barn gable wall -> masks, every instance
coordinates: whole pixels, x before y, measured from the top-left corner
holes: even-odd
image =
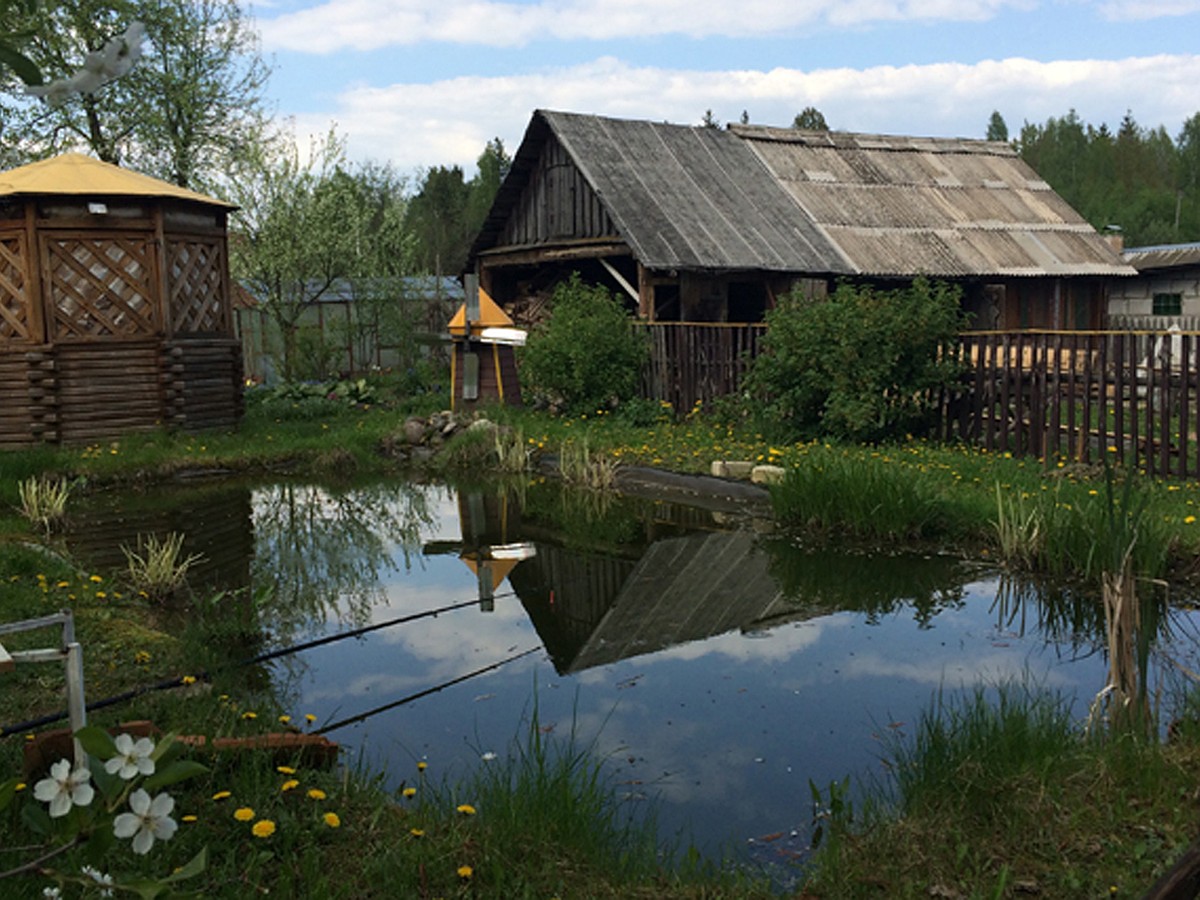
[[[558,140],[550,137],[545,143],[538,161],[530,174],[528,184],[504,226],[499,246],[524,246],[582,239],[617,237],[618,232],[599,197]]]

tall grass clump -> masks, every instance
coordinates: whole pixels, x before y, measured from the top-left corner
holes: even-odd
[[[570,440],[563,443],[560,450],[559,461],[560,472],[565,482],[596,490],[609,490],[615,486],[618,463],[609,456],[593,453],[586,439]]]
[[[519,429],[495,428],[494,433],[494,445],[497,467],[499,471],[507,473],[522,473],[529,470],[531,459],[529,449],[524,438],[523,432]]]
[[[47,535],[64,520],[71,491],[70,482],[39,476],[26,479],[18,483],[18,491],[21,513],[28,521],[42,529]]]
[[[957,524],[962,524],[966,517],[924,473],[891,465],[876,460],[832,451],[822,454],[809,454],[801,464],[788,469],[782,482],[771,489],[774,512],[784,523],[814,529],[843,532],[874,539],[924,539],[951,533]]]
[[[635,818],[632,810],[621,806],[613,784],[604,774],[603,760],[592,743],[581,743],[573,726],[565,738],[544,733],[535,708],[526,729],[512,741],[508,753],[484,763],[470,792],[477,796],[482,817],[490,829],[506,837],[500,844],[509,866],[521,859],[526,867],[554,866],[564,856],[580,864],[601,867],[616,881],[645,875],[657,868],[657,841],[652,818]]]
[[[154,600],[163,600],[168,598],[184,584],[189,569],[203,558],[201,554],[182,555],[184,536],[181,532],[172,532],[160,539],[157,535],[139,536],[136,550],[125,546],[121,548],[126,559],[129,578],[134,588]]]

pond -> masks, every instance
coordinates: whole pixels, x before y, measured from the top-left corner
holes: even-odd
[[[92,566],[118,568],[138,533],[185,531],[187,551],[205,555],[195,575],[212,590],[257,589],[258,646],[230,648],[231,657],[331,637],[327,642],[261,664],[256,670],[295,717],[311,713],[348,752],[385,771],[392,786],[413,778],[417,760],[427,760],[431,774],[455,778],[506,752],[535,715],[542,731],[595,746],[625,802],[656,809],[660,834],[763,861],[794,859],[807,847],[812,810],[810,784],[884,776],[885,741],[909,733],[937,694],[1011,678],[1036,683],[1071,697],[1080,718],[1106,678],[1102,615],[1097,599],[1045,594],[985,566],[945,556],[808,547],[769,533],[755,520],[658,502],[579,495],[537,480],[508,486],[464,487],[396,481],[337,487],[294,481],[254,484],[221,482],[94,497],[76,518],[70,541],[77,556]],[[1195,668],[1196,617],[1177,602],[1159,638],[1158,660],[1169,654]]]

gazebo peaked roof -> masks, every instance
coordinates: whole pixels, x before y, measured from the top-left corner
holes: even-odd
[[[135,196],[178,199],[236,210],[236,205],[77,153],[67,153],[0,173],[0,197],[48,195],[95,196]]]

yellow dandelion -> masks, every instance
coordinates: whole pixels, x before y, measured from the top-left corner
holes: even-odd
[[[257,713],[248,710],[241,715],[244,720],[253,720],[257,718]]]
[[[24,782],[18,782],[14,787],[14,791],[19,792],[24,790],[27,788],[27,784]]]
[[[326,799],[326,793],[322,790],[314,788],[308,791],[307,795],[310,799],[317,800],[322,800]]]
[[[305,715],[305,719],[310,725],[316,721],[316,715],[310,713]]]
[[[217,792],[212,795],[211,799],[215,801],[220,801],[229,798],[231,795],[231,791],[227,790],[222,790]]]
[[[300,782],[296,779],[289,779],[282,784],[280,788],[281,792],[288,792],[298,787]]]
[[[467,865],[463,865],[457,868],[457,873],[460,879],[469,880],[473,874],[473,870],[471,866]]]
[[[196,683],[196,676],[186,675],[181,678],[181,684],[186,685],[190,685]]]
[[[188,815],[181,816],[181,821],[185,823],[193,823],[198,821],[198,816],[190,814]]]
[[[402,792],[402,796],[407,799],[415,796],[417,792],[416,787],[405,787]]]
[[[264,839],[269,837],[275,833],[276,829],[275,823],[272,820],[264,819],[257,822],[253,825],[251,830],[253,835],[258,838]]]
[[[327,812],[321,817],[325,825],[331,828],[338,828],[341,824],[340,818],[335,812]]]
[[[417,764],[418,771],[425,771],[427,767],[427,761],[419,761]]]
[[[291,716],[285,714],[278,717],[278,721],[282,724],[289,724],[291,720]]]
[[[470,816],[471,815],[475,815],[477,811],[471,804],[461,804],[456,807],[456,811],[461,814]]]
[[[1196,522],[1196,516],[1192,515],[1188,515],[1183,520],[1185,524],[1192,524]]]
[[[410,834],[414,837],[419,838],[425,835],[425,829],[415,828],[415,827],[410,829]]]
[[[255,816],[255,811],[249,807],[241,807],[236,810],[233,815],[236,820],[245,822],[252,820]]]
[[[98,575],[91,575],[89,578],[90,581],[94,583],[101,583],[104,579]]]
[[[281,765],[276,767],[279,773],[291,776],[291,775],[295,775],[297,770],[295,768],[288,766]]]

